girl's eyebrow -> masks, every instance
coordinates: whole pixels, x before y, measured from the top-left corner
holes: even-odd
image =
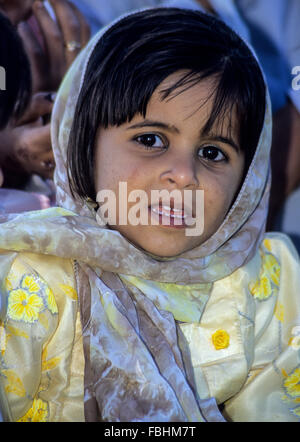
[[[175,133],[179,133],[179,131],[175,126],[171,125],[171,126],[165,123],[157,121],[147,120],[145,120],[143,121],[130,126],[126,130],[141,128],[148,127],[155,127],[162,128],[171,132]]]
[[[224,143],[229,145],[238,153],[240,153],[241,150],[239,146],[230,138],[225,137],[220,135],[215,135],[213,134],[208,136],[209,141],[215,141]]]

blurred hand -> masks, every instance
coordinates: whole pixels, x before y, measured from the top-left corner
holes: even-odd
[[[4,171],[9,169],[10,173],[37,174],[44,178],[52,178],[55,165],[51,144],[49,119],[53,104],[53,99],[50,94],[44,93],[38,93],[33,96],[31,103],[26,113],[21,120],[13,124],[11,123],[4,131],[0,132],[0,146],[6,146],[6,151],[2,153],[2,159],[1,164]]]
[[[68,68],[81,50],[89,40],[90,36],[90,29],[84,17],[75,6],[66,0],[49,0],[56,17],[56,21],[52,19],[44,4],[40,1],[33,2],[33,17],[39,29],[40,39],[29,23],[21,23],[18,28],[20,34],[31,62],[33,78],[34,91],[51,90],[57,90]]]
[[[34,0],[0,0],[0,10],[5,13],[14,25],[16,25],[20,22],[27,19],[31,15],[32,11],[32,7]]]

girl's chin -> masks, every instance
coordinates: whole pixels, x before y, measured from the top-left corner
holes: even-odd
[[[175,257],[196,247],[201,244],[192,240],[187,238],[183,241],[170,238],[161,238],[157,236],[148,241],[144,238],[141,240],[135,240],[131,242],[139,248],[149,254],[159,257],[164,258],[170,258]]]
[[[198,236],[187,236],[185,229],[158,225],[160,226],[111,226],[110,228],[117,231],[133,245],[137,248],[149,254],[162,258],[170,258],[175,257],[198,246],[203,242],[203,238]]]

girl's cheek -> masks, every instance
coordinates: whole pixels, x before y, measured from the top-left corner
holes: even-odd
[[[132,163],[134,162],[128,162],[130,163],[124,166],[122,173],[123,181],[127,181],[129,186],[135,188],[135,190],[141,189],[142,191],[145,186],[146,181],[147,182],[151,182],[151,177],[152,177],[151,173],[144,164],[143,164],[139,162]]]
[[[213,185],[204,187],[204,205],[205,209],[208,213],[222,216],[223,213],[227,212],[232,200],[230,186],[226,185],[225,183],[216,181]]]
[[[228,184],[222,177],[214,176],[215,177],[207,176],[203,176],[201,181],[200,184],[202,189],[203,187],[204,191],[204,196],[206,195],[208,200],[214,202],[215,204],[216,200],[223,199],[228,191]]]

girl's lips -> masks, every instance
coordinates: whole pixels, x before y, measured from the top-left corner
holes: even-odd
[[[155,206],[149,206],[149,210],[154,219],[157,221],[159,225],[177,228],[186,228],[187,226],[185,221],[188,216],[182,209],[176,209],[169,206],[161,205],[157,205]]]
[[[157,207],[151,207],[151,210],[154,212],[159,214],[159,215],[171,217],[175,218],[182,219],[186,218],[186,215],[185,215],[183,210],[172,208],[171,208],[167,206],[161,206]]]

